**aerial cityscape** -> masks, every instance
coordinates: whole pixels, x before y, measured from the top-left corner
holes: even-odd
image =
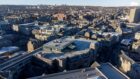
[[[0,79],[140,79],[140,0],[78,0],[0,0]]]

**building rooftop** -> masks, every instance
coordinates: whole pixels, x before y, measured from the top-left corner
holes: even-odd
[[[74,70],[63,72],[53,74],[40,76],[36,77],[28,78],[31,79],[131,79],[117,69],[112,65],[109,63],[105,63],[101,64],[101,65],[94,68],[87,68]]]
[[[22,26],[32,26],[36,24],[33,23],[27,23],[23,24],[19,24]]]
[[[52,53],[52,50],[53,52],[54,54],[55,52],[53,50],[57,50],[58,51],[62,53],[64,52],[65,53],[70,52],[74,52],[81,51],[79,52],[84,51],[88,49],[89,49],[91,43],[96,44],[97,42],[98,41],[93,41],[80,38],[82,39],[65,38],[59,38],[61,39],[57,39],[45,44],[44,45],[45,48],[51,49],[50,53]]]
[[[114,36],[119,36],[120,34],[121,33],[113,32],[104,32],[103,35],[105,35],[105,36],[109,34],[109,35]]]
[[[15,46],[8,46],[10,47],[5,47],[1,48],[0,53],[1,54],[13,51],[20,49],[19,48]]]
[[[101,64],[98,68],[103,74],[107,76],[108,79],[129,79],[126,75],[119,71],[119,70],[109,63],[103,63],[105,64]]]
[[[0,35],[0,39],[3,39],[2,35],[1,37]]]
[[[132,39],[123,39],[121,42],[121,44],[125,45],[129,45],[132,44]]]
[[[96,68],[85,68],[87,69],[82,69],[74,70],[66,72],[62,72],[54,74],[43,76],[36,77],[30,78],[28,79],[108,79],[105,75],[101,74],[103,73],[101,72]]]
[[[140,23],[127,23],[127,25],[132,26],[140,26]]]
[[[98,41],[93,41],[80,38],[82,39],[79,39],[65,38],[62,38],[55,40],[45,44],[44,47],[44,49],[45,50],[41,51],[43,55],[41,55],[45,58],[54,59],[61,58],[59,59],[64,58],[71,57],[83,54],[87,54],[90,50],[90,45],[91,43],[96,44],[97,42]],[[49,51],[47,50],[52,49]],[[55,51],[52,50],[57,50]],[[58,53],[55,52],[60,52]]]
[[[46,54],[45,53],[44,58],[53,59],[51,60],[56,59],[61,59],[69,57],[78,56],[78,55],[87,54],[85,53],[89,52],[89,50],[83,50],[85,51],[80,51],[82,52],[78,51],[69,53],[64,53],[58,54],[52,53]]]
[[[6,24],[10,24],[6,21],[0,21],[0,25]]]
[[[44,46],[51,49],[62,50],[67,46],[71,44],[73,41],[72,39],[66,38],[60,38],[62,39],[57,39],[45,44]]]

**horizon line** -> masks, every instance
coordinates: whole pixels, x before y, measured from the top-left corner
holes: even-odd
[[[0,4],[0,6],[10,6],[8,5],[15,6],[37,6],[41,5],[48,6],[92,6],[97,7],[95,6],[100,7],[140,7],[140,5],[136,6],[130,6],[132,5],[125,6],[127,5],[114,6],[108,6],[94,5],[79,5],[65,4]]]

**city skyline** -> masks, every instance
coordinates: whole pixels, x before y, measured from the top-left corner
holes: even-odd
[[[140,0],[0,0],[0,79],[140,79]]]
[[[0,0],[0,5],[81,5],[86,6],[84,5],[95,6],[140,6],[140,0]]]

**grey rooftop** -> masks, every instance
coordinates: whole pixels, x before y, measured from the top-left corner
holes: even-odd
[[[104,64],[100,64],[102,65],[97,68],[103,73],[103,74],[107,76],[108,79],[130,79],[130,78],[126,76],[126,75],[119,71],[119,70],[109,63],[102,63]]]
[[[66,72],[62,72],[54,74],[44,76],[40,76],[31,78],[28,79],[108,79],[105,75],[101,74],[103,73],[99,71],[98,68],[85,68],[87,69],[82,69],[74,70]]]

